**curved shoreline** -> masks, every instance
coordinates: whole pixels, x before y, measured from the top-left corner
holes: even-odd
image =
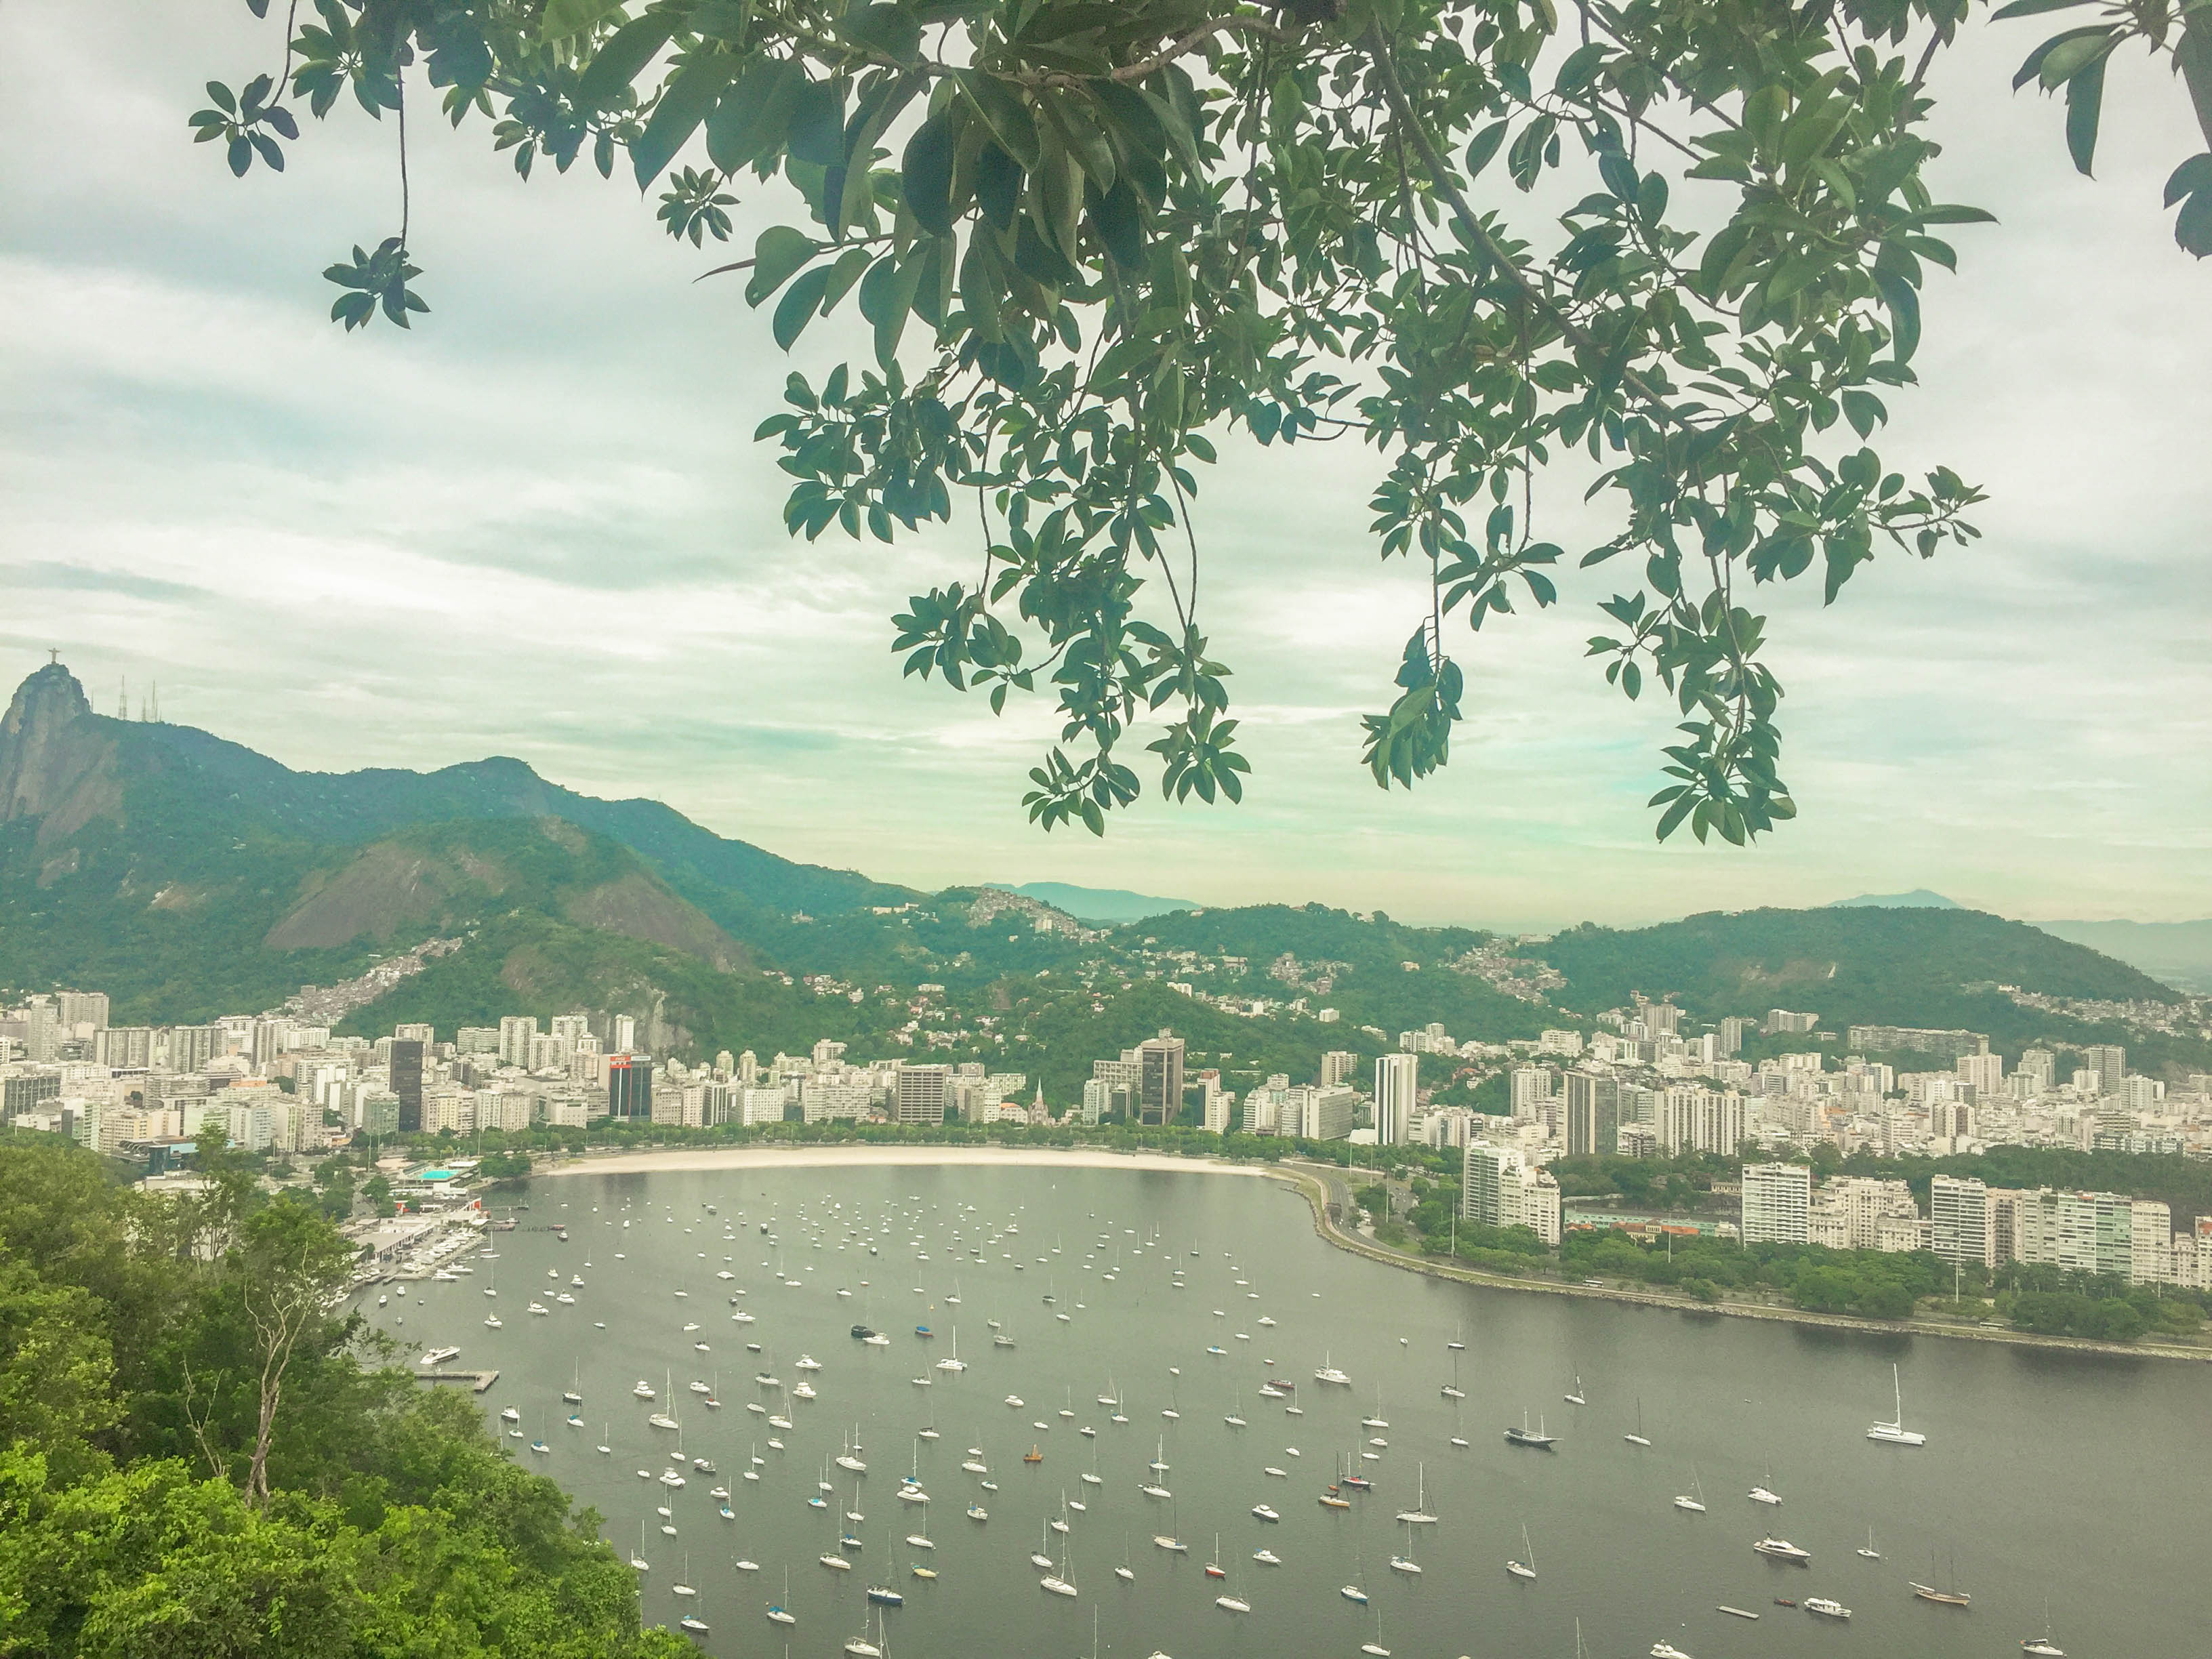
[[[1235,1175],[1269,1179],[1297,1192],[1309,1204],[1316,1235],[1326,1243],[1382,1266],[1487,1288],[1612,1302],[1664,1310],[1820,1328],[1862,1334],[1925,1336],[2092,1355],[2212,1363],[2212,1347],[2183,1347],[2154,1344],[2120,1345],[2023,1332],[1918,1321],[1886,1322],[1766,1304],[1723,1301],[1710,1304],[1659,1291],[1489,1273],[1475,1267],[1398,1252],[1343,1231],[1328,1218],[1329,1182],[1321,1165],[1239,1163],[1151,1152],[1117,1152],[1094,1147],[954,1146],[926,1143],[756,1146],[590,1155],[533,1171],[534,1177],[750,1169],[921,1165],[1071,1168]]]
[[[1093,1147],[1020,1146],[892,1144],[769,1146],[592,1155],[532,1171],[532,1178],[591,1175],[857,1165],[873,1167],[924,1165],[1134,1169],[1152,1171],[1264,1175],[1273,1167],[1148,1152],[1116,1152]]]
[[[1927,1336],[2093,1355],[2212,1363],[2212,1347],[2182,1347],[2154,1344],[2122,1345],[2007,1329],[1958,1326],[1917,1320],[1887,1322],[1767,1304],[1724,1301],[1711,1304],[1657,1291],[1487,1273],[1480,1269],[1398,1252],[1343,1231],[1328,1218],[1328,1185],[1316,1169],[1279,1165],[1279,1177],[1300,1192],[1310,1206],[1316,1235],[1338,1248],[1372,1261],[1424,1275],[1492,1288],[1620,1303],[1680,1313],[1728,1316],[1884,1336]]]

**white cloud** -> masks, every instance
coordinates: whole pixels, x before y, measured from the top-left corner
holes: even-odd
[[[435,765],[506,751],[580,789],[659,796],[706,823],[793,855],[916,883],[1052,878],[1230,902],[1313,897],[1417,917],[1531,927],[1928,885],[2017,915],[2197,915],[2212,885],[2212,685],[2203,526],[2212,522],[2206,273],[2172,248],[2157,185],[2195,142],[2163,77],[2115,78],[2096,183],[2067,167],[2054,106],[2004,86],[2034,35],[1986,28],[1940,70],[1942,194],[1993,205],[2006,222],[1957,233],[1965,275],[1931,283],[1921,391],[1896,394],[1883,451],[1894,464],[1947,462],[1992,488],[1983,544],[1929,562],[1886,554],[1828,611],[1813,592],[1763,591],[1785,681],[1786,768],[1805,816],[1752,854],[1653,844],[1644,805],[1674,715],[1656,692],[1630,709],[1579,656],[1611,571],[1565,579],[1564,606],[1459,637],[1469,714],[1448,772],[1413,793],[1377,791],[1358,762],[1358,713],[1379,708],[1425,598],[1418,572],[1378,562],[1365,529],[1376,457],[1349,444],[1258,451],[1233,440],[1199,504],[1206,629],[1228,662],[1257,773],[1243,810],[1142,808],[1104,841],[1029,830],[1018,798],[1056,725],[1048,702],[994,722],[978,702],[901,677],[886,619],[915,588],[971,577],[972,520],[895,546],[785,538],[775,456],[750,441],[791,368],[729,280],[690,283],[713,258],[669,246],[628,187],[578,171],[522,185],[471,131],[418,121],[413,231],[434,312],[414,332],[343,336],[325,320],[330,258],[393,228],[390,131],[343,106],[278,177],[235,180],[182,125],[210,75],[237,81],[274,40],[239,7],[93,9],[26,0],[0,11],[0,133],[15,160],[0,228],[0,465],[6,475],[0,678],[59,643],[105,707],[118,676],[161,681],[164,711],[305,766]],[[1598,533],[1570,483],[1540,504],[1548,534]],[[818,373],[852,337],[827,327],[802,344],[799,366]]]

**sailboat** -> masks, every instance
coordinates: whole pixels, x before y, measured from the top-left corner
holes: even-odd
[[[1373,1641],[1362,1644],[1360,1650],[1363,1654],[1373,1656],[1375,1659],[1389,1659],[1390,1650],[1382,1644],[1381,1611],[1378,1607],[1376,1611],[1376,1635]]]
[[[581,1404],[583,1398],[580,1391],[580,1361],[572,1365],[572,1385],[570,1389],[563,1392],[562,1397],[564,1402],[573,1404]]]
[[[1170,1498],[1171,1510],[1170,1531],[1164,1534],[1155,1534],[1152,1540],[1157,1547],[1171,1553],[1188,1553],[1188,1546],[1182,1542],[1176,1530],[1176,1506],[1174,1500]]]
[[[1463,1321],[1455,1326],[1455,1338],[1447,1343],[1448,1349],[1455,1352],[1464,1349],[1463,1333]]]
[[[1771,1487],[1771,1462],[1766,1468],[1766,1479],[1765,1482],[1752,1488],[1747,1496],[1753,1501],[1773,1506],[1779,1506],[1783,1501],[1781,1498]]]
[[[1455,1352],[1453,1362],[1452,1380],[1441,1388],[1442,1397],[1456,1401],[1466,1398],[1464,1391],[1459,1385],[1459,1364],[1457,1356]]]
[[[1624,1433],[1623,1439],[1629,1443],[1647,1447],[1650,1446],[1652,1443],[1643,1432],[1640,1395],[1637,1401],[1637,1418],[1638,1426],[1636,1433]]]
[[[640,1542],[637,1551],[630,1559],[629,1565],[641,1572],[649,1571],[649,1564],[644,1555],[646,1523],[641,1521]]]
[[[1856,1553],[1863,1558],[1871,1560],[1880,1560],[1883,1559],[1875,1547],[1874,1530],[1870,1525],[1866,1545],[1857,1549]]]
[[[1409,1525],[1436,1524],[1437,1517],[1425,1510],[1425,1464],[1417,1465],[1417,1500],[1413,1510],[1398,1512],[1395,1518],[1400,1522]]]
[[[1125,1548],[1123,1562],[1113,1569],[1115,1577],[1126,1583],[1133,1583],[1135,1579],[1133,1569],[1129,1561],[1128,1534],[1125,1528]]]
[[[2045,1630],[2041,1637],[2032,1637],[2022,1639],[2019,1646],[2024,1655],[2037,1656],[2037,1659],[2064,1659],[2063,1650],[2058,1647],[2052,1639],[2051,1632],[2048,1597],[2045,1601]]]
[[[1895,1400],[1895,1418],[1888,1421],[1876,1420],[1869,1429],[1866,1438],[1881,1443],[1911,1447],[1925,1446],[1926,1434],[1904,1428],[1901,1399],[1901,1380],[1898,1366],[1893,1363],[1893,1368]]]
[[[1040,1587],[1051,1593],[1073,1599],[1079,1594],[1071,1577],[1065,1542],[1063,1543],[1060,1559],[1056,1571],[1048,1571],[1040,1580]]]
[[[868,1640],[865,1607],[862,1630],[857,1636],[847,1638],[843,1644],[843,1651],[857,1659],[880,1659],[882,1650],[880,1646]]]
[[[1218,1532],[1214,1534],[1214,1548],[1212,1559],[1203,1567],[1204,1576],[1214,1579],[1225,1579],[1226,1571],[1218,1561]]]
[[[1913,1595],[1918,1599],[1942,1605],[1966,1607],[1971,1604],[1971,1595],[1955,1589],[1955,1562],[1954,1560],[1950,1587],[1940,1589],[1931,1585],[1911,1581],[1910,1588]],[[1935,1577],[1931,1556],[1931,1579]]]
[[[1575,1377],[1572,1389],[1563,1396],[1567,1403],[1578,1407],[1584,1406],[1587,1402],[1583,1394],[1583,1387],[1578,1374]]]
[[[1393,1555],[1388,1563],[1392,1570],[1411,1576],[1419,1576],[1423,1571],[1414,1558],[1413,1527],[1408,1525],[1407,1553],[1403,1557]]]
[[[1533,1547],[1525,1522],[1521,1526],[1523,1534],[1525,1560],[1510,1559],[1505,1565],[1510,1575],[1516,1577],[1533,1581],[1537,1577]]]
[[[678,1596],[688,1597],[696,1596],[696,1588],[689,1583],[688,1552],[684,1558],[684,1566],[682,1577],[672,1588],[672,1593]]]
[[[1555,1446],[1557,1437],[1549,1436],[1545,1431],[1541,1419],[1537,1429],[1532,1431],[1526,1424],[1527,1413],[1524,1410],[1524,1422],[1517,1428],[1509,1425],[1503,1432],[1507,1443],[1533,1449],[1550,1450]]]
[[[1702,1489],[1693,1468],[1693,1487],[1696,1496],[1677,1494],[1673,1500],[1673,1504],[1677,1509],[1697,1513],[1706,1513],[1707,1505],[1703,1498]]]

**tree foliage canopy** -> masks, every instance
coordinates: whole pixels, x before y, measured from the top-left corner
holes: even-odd
[[[907,672],[988,696],[1048,696],[1061,725],[1025,799],[1036,823],[1091,827],[1141,793],[1127,745],[1148,726],[1164,794],[1239,800],[1246,772],[1224,665],[1210,650],[1191,504],[1219,436],[1240,428],[1262,445],[1352,441],[1373,451],[1372,532],[1382,556],[1428,568],[1387,709],[1364,719],[1365,760],[1379,786],[1412,785],[1444,764],[1467,691],[1451,635],[1557,602],[1565,567],[1613,586],[1586,651],[1628,699],[1656,680],[1679,713],[1656,826],[1741,842],[1790,817],[1759,586],[1814,575],[1828,601],[1876,553],[1967,541],[1978,490],[1944,465],[1891,466],[1872,444],[1913,369],[1926,269],[1956,265],[1946,228],[1990,217],[1930,193],[1928,69],[1967,19],[1967,0],[1589,0],[1565,16],[1548,0],[349,0],[291,1],[282,64],[191,118],[237,171],[282,164],[300,100],[319,118],[347,99],[400,131],[402,225],[326,270],[346,329],[423,314],[403,183],[409,86],[428,86],[454,126],[478,119],[525,178],[542,161],[631,176],[673,238],[727,240],[739,191],[780,179],[794,214],[730,264],[782,348],[849,299],[872,331],[872,360],[787,382],[786,410],[761,425],[793,480],[784,518],[794,534],[891,538],[975,503],[984,548],[973,573],[914,597],[894,626]],[[2067,94],[2067,143],[2085,171],[2093,157],[2106,61],[2130,41],[2172,56],[2212,135],[2212,7],[2149,0],[2046,41],[2021,75]],[[2166,191],[2185,247],[2212,252],[2212,154],[2185,161]],[[1553,538],[1558,490],[1588,486],[1608,533],[1577,550]],[[2094,0],[2016,0],[2015,16]]]

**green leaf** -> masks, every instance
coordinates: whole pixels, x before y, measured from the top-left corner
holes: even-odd
[[[954,71],[957,84],[998,143],[1026,172],[1035,170],[1039,155],[1038,135],[1034,119],[1020,99],[995,77],[972,69]]]
[[[1990,21],[2005,21],[2014,18],[2042,14],[2092,3],[2092,0],[2012,0],[2012,3],[2002,7],[1992,13]]]
[[[778,225],[763,232],[756,242],[754,268],[744,291],[748,305],[757,307],[817,255],[822,245],[794,228]]]
[[[916,131],[906,147],[901,167],[904,204],[926,231],[937,237],[950,236],[953,232],[954,210],[951,197],[957,140],[951,106],[933,113]]]
[[[2164,190],[2163,204],[2170,208],[2190,194],[2212,191],[2212,153],[2203,153],[2191,157],[2181,163],[2169,177]]]
[[[976,167],[976,192],[979,207],[990,223],[1002,231],[1011,227],[1018,209],[1024,173],[1020,163],[995,143],[987,143],[978,155]]]
[[[765,154],[772,154],[781,148],[804,77],[799,66],[787,59],[760,59],[747,66],[734,83],[724,90],[713,113],[707,119],[707,145],[714,165],[725,173],[734,173]]]
[[[625,24],[603,43],[579,81],[576,94],[577,104],[587,110],[611,109],[629,102],[632,97],[632,82],[672,37],[674,21],[665,14],[647,15]]]
[[[818,264],[803,273],[785,293],[774,314],[771,331],[779,347],[787,352],[802,331],[813,318],[824,296],[830,281],[830,269]]]
[[[902,64],[910,64],[919,60],[921,43],[921,22],[907,9],[889,0],[875,0],[874,3],[858,5],[848,12],[839,27],[847,38],[884,58]]]
[[[2079,173],[2091,174],[2098,135],[2107,58],[2101,57],[2066,82],[2066,137],[2069,151]]]
[[[1465,159],[1466,167],[1470,179],[1477,178],[1496,155],[1510,130],[1510,122],[1501,119],[1480,131],[1469,143]]]
[[[644,133],[631,142],[630,154],[640,191],[647,187],[686,143],[719,100],[732,74],[732,60],[717,53],[687,59],[666,82]]]
[[[608,17],[623,10],[623,0],[547,0],[538,31],[539,39],[549,44],[561,41],[587,29]]]
[[[1876,268],[1874,279],[1892,315],[1894,358],[1900,364],[1909,362],[1917,349],[1920,337],[1920,315],[1917,293],[1912,285],[1900,275]]]
[[[1141,270],[1146,264],[1145,239],[1141,207],[1127,179],[1118,181],[1112,190],[1101,194],[1093,187],[1086,190],[1086,204],[1090,219],[1100,240],[1116,264],[1130,273]]]
[[[788,154],[795,160],[832,168],[844,161],[844,91],[834,82],[803,82],[794,89],[789,116]]]

